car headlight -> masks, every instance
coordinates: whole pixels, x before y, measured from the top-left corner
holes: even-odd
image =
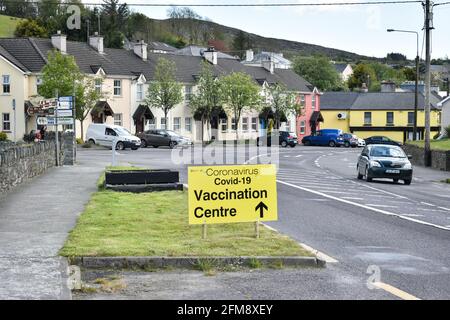
[[[381,167],[381,164],[377,161],[370,161],[370,166],[373,167]]]
[[[411,163],[407,163],[402,167],[405,169],[412,169],[412,167]]]

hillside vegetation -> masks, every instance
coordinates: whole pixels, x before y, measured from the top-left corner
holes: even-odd
[[[23,19],[2,15],[0,15],[0,37],[12,37],[14,36],[14,32],[18,23],[23,20]]]

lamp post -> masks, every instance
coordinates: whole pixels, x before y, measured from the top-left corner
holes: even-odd
[[[401,30],[391,29],[387,29],[387,32],[398,32],[405,33],[416,34],[417,41],[417,45],[416,64],[416,69],[415,90],[415,107],[414,112],[413,133],[413,140],[416,141],[417,139],[417,122],[418,110],[419,92],[418,88],[419,78],[419,64],[420,60],[419,53],[419,33],[415,31]]]

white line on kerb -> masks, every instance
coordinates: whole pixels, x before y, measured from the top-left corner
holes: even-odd
[[[361,204],[352,202],[344,199],[335,197],[318,191],[311,190],[311,189],[299,186],[279,180],[276,181],[281,184],[308,192],[327,198],[344,203],[362,208],[379,213],[389,216],[396,217],[409,221],[437,228],[443,230],[450,231],[450,228],[430,223],[416,219],[404,216],[384,210],[379,209]]]

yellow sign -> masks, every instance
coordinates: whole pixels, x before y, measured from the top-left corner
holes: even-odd
[[[265,221],[278,221],[277,203],[276,165],[241,165],[239,166],[228,166],[190,167],[188,175],[189,189],[189,224],[214,224]]]

